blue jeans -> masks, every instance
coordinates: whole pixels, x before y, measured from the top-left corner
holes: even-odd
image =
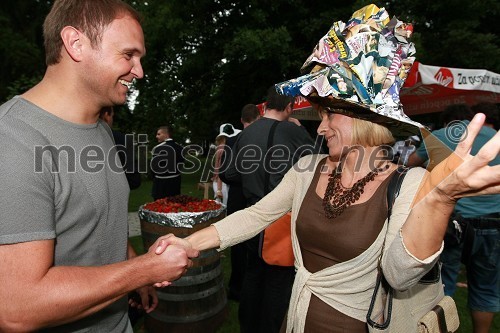
[[[468,287],[468,307],[472,310],[490,312],[500,312],[500,231],[498,228],[484,229],[474,229],[473,243],[470,252],[470,258],[466,264]],[[441,255],[442,267],[442,278],[446,295],[452,296],[456,289],[456,281],[461,264],[460,260],[462,255],[463,244],[453,245],[447,245],[445,242],[445,247]]]
[[[456,290],[456,284],[461,265],[462,244],[454,244],[450,245],[449,243],[445,242],[443,251],[440,256],[440,259],[442,263],[441,272],[442,281],[444,285],[444,291],[445,295],[449,296],[453,296]]]

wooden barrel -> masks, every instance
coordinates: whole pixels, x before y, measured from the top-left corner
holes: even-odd
[[[173,333],[196,333],[200,332],[207,333],[215,333],[227,316],[227,298],[224,286],[219,252],[215,250],[201,251],[198,258],[193,259],[193,266],[189,268],[186,274],[165,288],[157,288],[159,303],[156,309],[145,317],[145,327],[148,333],[164,332]],[[148,222],[141,218],[141,231],[144,244],[146,250],[154,243],[159,236],[171,233],[182,238],[186,237],[198,230],[202,229],[219,220],[223,216],[218,216],[201,223],[197,223],[190,228],[182,227],[176,227]]]

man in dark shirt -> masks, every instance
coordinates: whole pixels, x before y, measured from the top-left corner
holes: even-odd
[[[251,124],[242,132],[234,145],[233,154],[230,164],[225,173],[225,178],[231,181],[241,181],[244,195],[248,206],[253,205],[279,184],[285,174],[300,157],[314,151],[314,141],[304,127],[295,119],[290,117],[293,109],[294,98],[278,94],[273,86],[268,91],[266,110],[263,117]],[[258,256],[259,235],[246,242],[248,247],[248,260],[241,295],[239,312],[240,328],[242,333],[256,333],[260,332],[273,333],[279,331],[287,310],[295,273],[293,266],[286,267],[268,265]],[[273,154],[269,155],[267,166],[264,165],[264,157],[268,151]],[[274,134],[269,136],[271,129],[276,122]],[[273,141],[272,147],[268,148],[269,139]]]
[[[152,152],[151,169],[153,176],[153,180],[152,195],[154,200],[181,194],[181,176],[180,167],[184,161],[182,153],[183,148],[172,139],[172,128],[168,126],[160,126],[157,131],[156,138],[159,144],[153,148]]]
[[[226,179],[224,171],[227,168],[232,157],[232,150],[241,132],[235,136],[229,137],[226,142],[221,171],[219,176],[223,182],[229,185],[227,206],[226,210],[228,215],[240,210],[246,208],[246,200],[243,193],[243,189],[240,182],[232,182]],[[247,253],[245,242],[231,246],[231,273],[228,285],[228,298],[239,302],[244,277],[247,260]],[[261,117],[258,107],[253,104],[247,104],[242,108],[241,115],[241,122],[244,129]]]
[[[129,186],[131,190],[138,188],[141,184],[141,176],[138,170],[137,161],[134,154],[134,147],[133,136],[123,134],[123,133],[112,129],[113,138],[115,143],[119,159],[124,170]],[[114,107],[103,107],[100,112],[100,119],[107,123],[110,128],[113,128],[114,118]]]

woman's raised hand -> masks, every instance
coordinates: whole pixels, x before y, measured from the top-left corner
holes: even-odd
[[[467,131],[464,134],[461,141],[456,147],[455,152],[464,162],[458,167],[447,177],[442,182],[437,185],[437,190],[455,201],[463,197],[467,197],[488,194],[496,194],[500,193],[500,165],[491,166],[487,165],[498,156],[500,149],[500,131],[484,145],[474,157],[470,155],[472,145],[485,121],[485,115],[478,112],[467,127]]]

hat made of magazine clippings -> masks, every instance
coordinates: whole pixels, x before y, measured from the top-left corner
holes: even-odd
[[[420,133],[419,128],[424,128],[423,124],[413,121],[404,114],[399,95],[400,90],[414,61],[415,47],[409,40],[413,31],[412,25],[400,21],[394,16],[391,20],[386,10],[371,4],[360,9],[354,13],[347,23],[340,21],[334,22],[327,34],[321,38],[311,54],[302,66],[301,72],[307,74],[275,85],[278,93],[291,96],[304,96],[311,102],[326,108],[330,111],[366,120],[383,125],[389,128],[395,137],[406,137]]]
[[[225,123],[220,126],[220,128],[218,136],[222,136],[231,137],[235,136],[241,132],[241,130],[234,128],[234,126],[233,125],[229,123]]]

